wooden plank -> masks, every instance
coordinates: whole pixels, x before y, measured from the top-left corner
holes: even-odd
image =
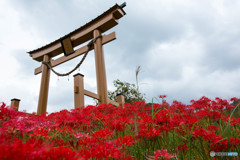
[[[118,19],[122,18],[125,14],[122,9],[119,9],[114,12],[113,13],[114,17],[117,19]]]
[[[75,109],[84,107],[84,76],[80,74],[76,74],[75,76],[74,74],[74,107]]]
[[[99,95],[84,89],[84,95],[86,95],[92,98],[99,100],[99,98],[100,100]]]
[[[49,89],[50,73],[50,71],[46,65],[43,65],[42,68],[43,71],[41,79],[40,93],[39,95],[38,106],[37,115],[39,115],[45,113],[47,110],[48,91]],[[44,61],[49,61],[50,59],[50,58],[48,55],[44,55]]]
[[[113,105],[118,107],[119,105],[120,104],[112,100],[108,99],[108,103],[112,104]]]
[[[73,46],[75,47],[93,38],[93,32],[95,29],[99,29],[103,32],[104,32],[117,25],[118,23],[118,22],[111,13],[110,15],[109,15],[104,19],[98,22],[98,23],[91,26],[87,29],[72,36],[71,37],[73,40]]]
[[[96,22],[92,25],[81,31],[73,35],[70,35],[74,47],[75,47],[91,39],[93,36],[92,34],[95,29],[99,29],[103,32],[104,32],[110,29],[118,24],[118,20],[116,20],[113,14],[111,14]],[[63,52],[62,50],[61,43],[59,42],[57,43],[56,43],[35,53],[30,54],[34,60],[41,61],[43,60],[43,56],[45,55],[49,55],[51,57],[57,56]]]
[[[87,51],[88,47],[86,45],[76,50],[75,53],[72,54],[68,56],[63,56],[55,60],[51,60],[50,63],[51,66],[54,67],[59,65],[65,62],[74,58],[83,54]],[[113,32],[107,35],[103,35],[102,39],[102,43],[103,45],[116,39],[116,34],[117,33]],[[41,66],[37,68],[36,68],[34,72],[35,76],[36,75],[42,72],[42,68]],[[92,47],[91,50],[93,49]]]
[[[59,42],[57,43],[52,45],[47,48],[40,51],[31,55],[32,59],[33,59],[40,62],[43,61],[43,56],[46,55],[50,55],[48,56],[53,57],[61,53],[63,53],[62,46],[61,48],[61,43]]]

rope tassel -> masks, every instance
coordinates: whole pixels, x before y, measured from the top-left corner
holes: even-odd
[[[91,49],[92,45],[93,46],[97,39],[103,37],[101,36],[102,35],[98,36],[90,41],[87,45],[88,49],[85,53],[80,62],[70,71],[66,73],[62,73],[64,74],[58,72],[54,70],[50,64],[50,60],[49,62],[44,62],[43,60],[42,64],[47,65],[48,68],[54,73],[58,76],[64,77],[62,76],[68,76],[72,73],[77,69],[80,68],[80,67],[86,58],[88,54]]]

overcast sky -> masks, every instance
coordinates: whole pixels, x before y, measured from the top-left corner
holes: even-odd
[[[117,31],[117,40],[104,45],[104,49],[108,86],[108,90],[114,90],[113,81],[117,79],[135,84],[135,69],[140,64],[142,71],[139,76],[140,91],[146,94],[147,101],[151,102],[152,98],[163,94],[167,94],[167,101],[177,100],[187,104],[191,99],[198,99],[204,96],[211,98],[219,97],[226,99],[233,97],[239,97],[240,89],[240,23],[239,19],[240,11],[240,0],[181,0],[130,0],[124,9],[127,15],[120,19],[118,25],[106,33]],[[36,112],[39,94],[41,74],[34,76],[34,69],[42,64],[34,61],[27,52],[45,45],[78,28],[96,17],[117,3],[121,4],[125,1],[75,0],[34,0],[0,0],[0,52],[0,101],[9,104],[12,98],[21,98],[20,109],[29,112]],[[48,103],[48,112],[74,108],[73,99],[73,75],[62,78],[51,73]],[[96,93],[96,80],[94,55],[91,51],[79,72],[85,75],[85,88]],[[78,57],[71,61],[55,68],[60,72],[66,72],[73,68],[82,57]],[[85,104],[93,104],[93,99],[87,98]]]

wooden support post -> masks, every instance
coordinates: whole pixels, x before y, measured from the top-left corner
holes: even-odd
[[[111,104],[117,107],[120,106],[119,103],[112,100],[108,99],[108,104]]]
[[[107,86],[106,74],[105,67],[104,54],[102,46],[102,38],[98,38],[94,44],[95,58],[96,71],[97,85],[97,90],[100,100],[99,104],[106,104],[108,103]],[[98,30],[94,30],[93,35],[94,39],[95,38],[101,35],[101,32]]]
[[[15,110],[18,111],[19,107],[20,99],[13,98],[12,100],[11,98],[11,103],[10,107],[13,108],[11,107],[16,107]]]
[[[75,109],[79,108],[83,108],[84,106],[84,75],[83,75],[79,73],[77,74],[76,74],[72,77],[74,77],[74,103]]]
[[[125,99],[123,94],[119,93],[121,94],[117,94],[117,101],[122,108],[124,108]]]
[[[48,65],[42,65],[42,75],[41,79],[40,92],[39,96],[38,105],[37,115],[38,115],[42,114],[47,111],[47,107],[48,93],[49,88],[50,74],[50,69],[46,66]],[[50,60],[50,56],[48,55],[44,55],[43,60],[45,62],[51,61]]]

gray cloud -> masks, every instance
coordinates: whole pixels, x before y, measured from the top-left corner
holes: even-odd
[[[29,76],[27,77],[31,76],[30,77],[34,76],[34,69],[40,66],[41,64],[33,60],[32,59],[29,55],[26,50],[17,50],[13,51],[12,55],[17,61],[20,65],[19,66],[18,71],[21,71],[21,75],[24,76]]]
[[[240,89],[237,84],[240,79],[240,67],[238,62],[240,49],[239,45],[240,43],[240,23],[238,20],[240,2],[236,0],[230,2],[226,0],[215,2],[210,2],[206,0],[192,1],[188,0],[182,1],[159,1],[155,0],[147,1],[139,1],[133,0],[128,2],[125,11],[128,14],[119,21],[119,25],[111,30],[117,32],[117,40],[105,45],[104,48],[107,74],[108,86],[109,89],[114,89],[112,81],[118,79],[132,83],[135,83],[135,67],[141,64],[143,72],[139,76],[140,87],[141,91],[146,93],[148,101],[161,94],[167,94],[169,102],[176,99],[186,103],[192,99],[197,99],[203,96],[227,98],[239,95]],[[94,18],[113,5],[113,2],[89,1],[84,0],[58,1],[21,1],[11,0],[11,5],[19,15],[19,24],[18,28],[32,36],[32,42],[36,37],[40,38],[35,42],[40,47],[62,36],[83,25]],[[61,78],[57,82],[57,76],[52,75],[49,96],[49,111],[60,110],[59,106],[70,106],[68,109],[72,107],[73,103],[73,78],[68,83],[67,78]],[[41,64],[33,61],[26,53],[26,48],[11,51],[19,65],[18,71],[22,71],[20,74],[33,83],[40,83],[40,76],[33,76],[33,70]],[[85,87],[90,90],[96,92],[95,67],[95,63],[92,51],[79,71],[85,75]],[[82,58],[80,57],[70,62],[55,68],[62,72],[70,70]],[[40,84],[32,84],[35,90],[32,98],[34,103],[38,100],[37,96]],[[29,50],[37,48],[31,44]],[[117,3],[121,4],[123,2],[118,0]],[[24,94],[29,94],[27,90]]]

